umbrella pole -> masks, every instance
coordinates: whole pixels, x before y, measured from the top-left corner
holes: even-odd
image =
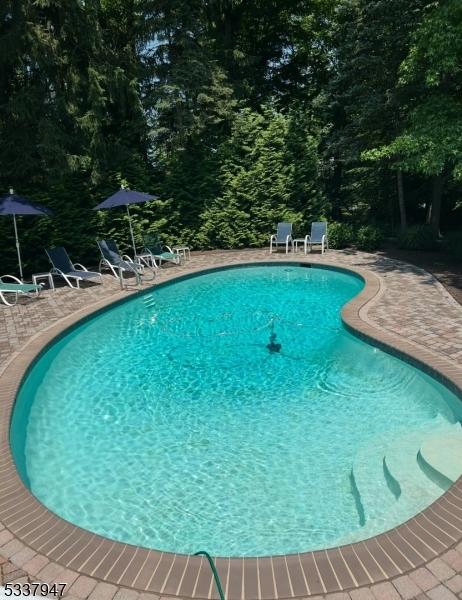
[[[129,209],[129,205],[128,204],[126,205],[127,211],[127,215],[128,215],[130,231],[134,255],[133,259],[135,260],[136,256],[136,247],[135,242],[133,229],[131,217]]]
[[[16,245],[17,251],[20,276],[21,282],[23,279],[23,274],[21,258],[20,247],[18,233],[16,220],[16,216],[17,215],[13,214],[14,229],[15,235]]]

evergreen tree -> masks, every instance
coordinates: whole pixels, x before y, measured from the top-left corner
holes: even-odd
[[[102,7],[97,0],[61,0],[37,2],[11,0],[2,17],[0,33],[0,136],[9,142],[0,146],[0,188],[6,191],[11,185],[20,193],[40,201],[54,210],[54,219],[47,220],[24,219],[22,226],[26,264],[35,269],[46,263],[44,254],[36,252],[35,245],[42,247],[66,241],[69,251],[83,260],[96,260],[95,240],[99,226],[108,227],[117,214],[96,215],[91,209],[101,197],[114,191],[121,177],[128,178],[134,186],[151,187],[147,154],[147,125],[141,104],[137,70],[139,62],[136,52],[128,53],[127,48],[134,48],[132,24],[132,10],[126,10],[125,18],[120,4],[108,0]],[[12,243],[10,225],[2,220],[0,224],[8,246]]]
[[[4,0],[0,9],[0,194],[10,188],[55,210],[53,219],[22,219],[20,224],[27,271],[46,267],[43,247],[64,242],[75,259],[97,262],[96,236],[112,236],[125,251],[129,243],[128,223],[124,210],[93,212],[93,207],[125,182],[133,188],[160,195],[162,199],[133,208],[136,241],[141,244],[143,231],[159,230],[167,241],[186,241],[196,247],[235,247],[264,245],[278,220],[292,220],[301,234],[306,233],[312,220],[324,217],[383,223],[393,220],[399,198],[401,222],[424,219],[424,196],[432,189],[427,218],[438,230],[441,211],[444,223],[457,224],[452,209],[460,197],[461,161],[460,89],[461,9],[457,0],[438,2],[427,0],[315,0]],[[7,268],[15,269],[13,234],[10,219],[0,219],[3,262]],[[440,203],[446,183],[445,203]]]
[[[294,223],[300,234],[306,232],[309,221],[319,218],[325,208],[325,202],[319,182],[319,163],[318,156],[319,130],[309,119],[297,112],[287,116],[266,106],[260,113],[245,109],[237,115],[230,137],[220,149],[222,194],[207,207],[202,216],[203,224],[199,234],[199,242],[210,247],[229,247],[260,246],[267,243],[269,234],[279,221],[289,221]]]
[[[398,85],[399,67],[406,56],[411,42],[412,32],[422,19],[422,13],[429,0],[409,0],[404,11],[401,0],[344,0],[339,4],[333,38],[335,62],[329,97],[329,111],[332,121],[332,129],[327,141],[326,156],[334,165],[330,173],[329,193],[333,196],[336,216],[351,214],[354,221],[368,220],[375,214],[384,219],[389,211],[388,207],[400,189],[391,178],[386,164],[369,164],[361,158],[361,153],[391,139],[402,129],[403,105],[407,99]],[[405,227],[405,213],[401,205],[401,223]]]

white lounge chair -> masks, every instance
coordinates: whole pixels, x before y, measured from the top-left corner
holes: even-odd
[[[61,276],[70,287],[79,289],[81,281],[87,281],[99,278],[101,284],[102,282],[102,277],[101,273],[89,271],[81,263],[72,263],[68,254],[64,247],[57,247],[50,249],[46,249],[46,253],[52,265],[51,274]],[[77,285],[73,285],[72,280],[74,280]]]
[[[323,221],[324,222],[313,222],[311,228],[311,233],[305,237],[305,255],[309,246],[311,253],[313,245],[321,245],[321,251],[323,255],[328,248],[327,222]]]
[[[21,280],[14,276],[10,275],[5,275],[0,277],[0,300],[8,306],[12,306],[17,303],[20,295],[29,295],[33,293],[38,295],[42,289],[41,285],[23,283]]]
[[[277,229],[277,233],[272,235],[270,239],[270,253],[274,252],[273,251],[273,247],[275,246],[277,251],[278,246],[282,245],[285,246],[286,254],[288,253],[289,249],[289,244],[293,250],[292,223],[282,223],[278,223]]]

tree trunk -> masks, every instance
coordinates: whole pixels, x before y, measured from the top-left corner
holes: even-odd
[[[432,208],[432,202],[430,199],[426,204],[426,217],[425,222],[428,226],[429,225],[431,224]]]
[[[442,200],[443,191],[445,182],[445,176],[441,174],[434,177],[432,184],[432,200],[430,218],[430,225],[437,236],[440,232],[440,219]]]
[[[405,232],[407,228],[406,210],[404,197],[403,178],[402,171],[399,169],[397,172],[397,180],[398,196],[400,219],[400,226],[401,234]]]

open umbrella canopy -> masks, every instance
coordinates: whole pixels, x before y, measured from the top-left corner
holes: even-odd
[[[94,210],[107,209],[120,206],[145,202],[148,201],[158,199],[156,195],[151,195],[126,188],[122,188],[115,193],[96,206]]]
[[[131,217],[129,209],[129,204],[135,204],[158,199],[159,196],[151,195],[126,188],[122,188],[116,192],[95,207],[94,210],[107,209],[120,206],[126,206],[129,223],[131,238],[135,257],[136,255],[136,248]]]
[[[13,215],[13,220],[19,268],[21,280],[23,279],[23,274],[20,247],[16,219],[16,215],[49,216],[53,213],[51,210],[28,200],[18,195],[14,194],[14,190],[10,189],[8,194],[0,198],[0,215]]]
[[[52,214],[51,210],[30,201],[14,193],[11,189],[10,193],[0,198],[0,215],[35,215],[48,216]]]

